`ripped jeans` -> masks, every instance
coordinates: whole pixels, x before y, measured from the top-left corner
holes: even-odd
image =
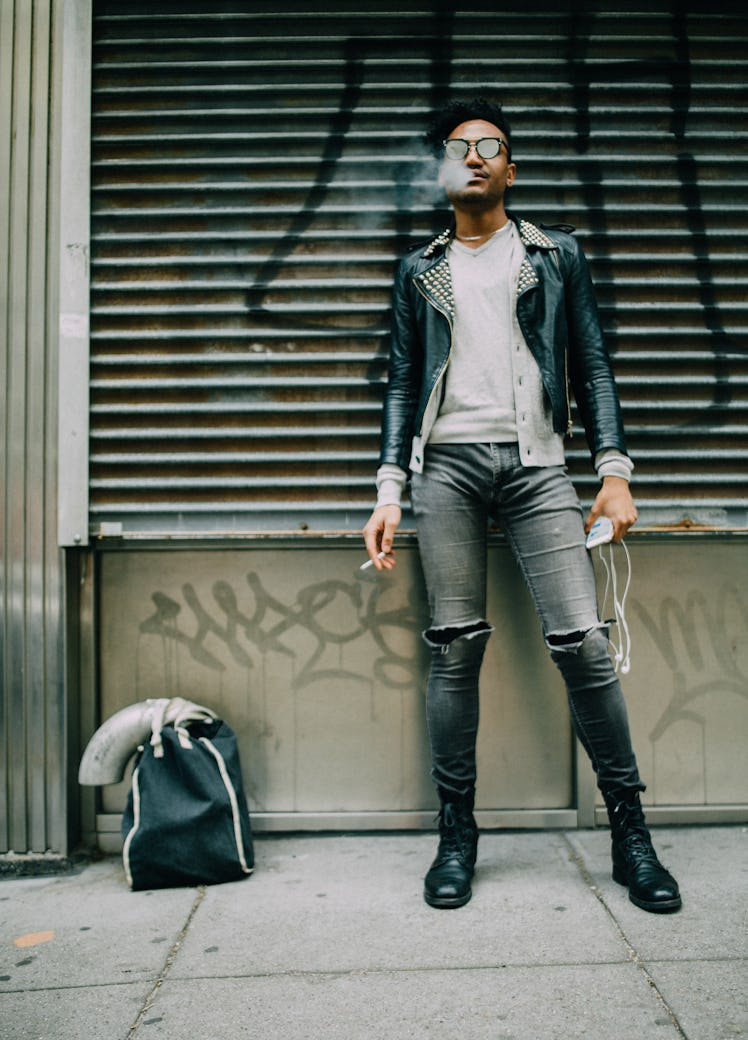
[[[523,467],[515,444],[442,444],[427,446],[424,473],[412,475],[411,496],[431,614],[431,628],[423,635],[433,652],[427,690],[427,715],[432,756],[432,776],[441,792],[461,796],[473,791],[476,779],[476,742],[479,712],[479,675],[485,647],[493,628],[485,619],[488,520],[500,524],[532,595],[549,651],[566,684],[572,724],[592,763],[602,793],[628,788],[643,789],[631,743],[627,713],[622,691],[609,654],[607,634],[599,619],[593,565],[585,545],[581,505],[564,467]]]

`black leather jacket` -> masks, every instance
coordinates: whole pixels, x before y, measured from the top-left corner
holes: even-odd
[[[608,355],[603,341],[591,279],[583,250],[567,230],[540,228],[511,214],[527,252],[520,269],[516,304],[518,320],[528,347],[539,366],[556,433],[571,434],[569,383],[574,395],[592,456],[609,447],[626,453],[620,406]],[[441,402],[452,339],[454,304],[449,266],[445,253],[454,231],[450,228],[425,247],[417,247],[402,260],[395,278],[389,377],[384,406],[380,464],[394,464],[404,470],[421,468],[424,446]]]

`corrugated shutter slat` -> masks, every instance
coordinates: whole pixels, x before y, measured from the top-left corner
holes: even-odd
[[[418,140],[428,112],[449,84],[484,82],[503,98],[513,124],[518,180],[510,205],[532,221],[572,223],[592,263],[602,318],[618,375],[642,522],[747,525],[745,457],[748,444],[748,131],[748,17],[692,4],[674,16],[663,1],[636,12],[611,3],[595,13],[560,13],[553,5],[531,2],[498,20],[494,3],[438,15],[428,10],[361,11],[346,1],[322,12],[300,1],[279,11],[254,3],[114,3],[94,2],[91,349],[91,525],[119,521],[126,532],[161,534],[356,529],[371,508],[386,360],[393,263],[412,244],[427,238],[449,219]],[[582,498],[591,499],[596,482],[580,430],[567,451]]]

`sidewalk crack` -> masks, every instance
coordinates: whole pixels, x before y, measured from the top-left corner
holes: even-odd
[[[575,848],[565,832],[561,836],[569,852],[571,861],[574,863],[583,879],[610,919],[626,950],[628,958],[641,973],[663,1011],[673,1026],[680,1040],[689,1040],[675,1012],[662,993],[646,965],[640,958],[636,950],[590,874],[582,856]]]
[[[135,1020],[129,1030],[126,1040],[133,1040],[154,1002],[159,990],[169,973],[184,941],[197,911],[206,894],[206,887],[202,885],[198,887],[195,899],[185,922],[180,932],[168,953],[162,967]]]

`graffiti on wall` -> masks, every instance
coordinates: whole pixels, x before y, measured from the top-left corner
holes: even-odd
[[[682,601],[669,596],[662,599],[657,609],[650,609],[638,600],[632,604],[641,622],[642,631],[654,644],[670,672],[672,683],[667,704],[651,730],[650,739],[654,745],[676,723],[689,721],[705,732],[707,725],[707,699],[712,695],[729,696],[748,701],[748,659],[744,647],[744,635],[748,627],[748,602],[737,586],[727,585],[719,590],[713,602],[709,602],[701,590],[691,590]]]
[[[273,579],[279,576],[270,565],[210,581],[193,580],[151,591],[149,606],[139,611],[138,633],[149,645],[147,682],[166,683],[158,689],[139,687],[138,695],[203,697],[209,677],[216,681],[205,701],[229,719],[253,764],[252,795],[257,805],[265,805],[267,777],[276,777],[279,760],[288,768],[285,780],[294,790],[309,763],[318,761],[301,738],[311,713],[335,730],[341,718],[391,749],[393,756],[388,775],[392,781],[413,757],[426,753],[420,745],[414,750],[413,734],[427,734],[420,714],[429,657],[422,639],[425,606],[418,582],[370,582],[333,576],[295,588]],[[727,717],[738,727],[748,715],[748,654],[742,640],[748,623],[748,601],[739,586],[724,583],[716,593],[691,587],[681,593],[631,600],[632,619],[635,623],[633,668],[628,684],[637,686],[652,758],[643,771],[652,793],[673,782],[673,740],[696,753],[682,769],[692,791],[702,785],[706,804],[709,785],[719,787],[718,734],[714,727]],[[657,709],[650,708],[650,683],[655,676],[657,685],[651,692]],[[362,720],[359,707],[368,704],[369,720]],[[494,675],[486,677],[491,689],[496,685]]]
[[[599,13],[569,3],[568,11],[558,11],[557,28],[562,54],[559,67],[571,93],[575,156],[568,161],[580,189],[586,225],[598,238],[595,261],[615,315],[616,298],[615,253],[605,245],[609,232],[609,157],[595,152],[594,121],[605,117],[599,94],[607,88],[633,89],[628,102],[635,107],[641,83],[659,83],[666,89],[665,103],[667,111],[661,133],[681,204],[680,212],[693,263],[693,289],[713,359],[712,400],[708,403],[711,421],[729,421],[727,409],[733,397],[729,369],[729,357],[744,350],[724,321],[710,255],[709,214],[701,189],[700,156],[694,150],[695,137],[690,127],[695,88],[688,15],[679,8],[670,14],[670,33],[645,53],[616,57],[616,46],[604,62],[600,60],[600,36],[610,33]],[[247,292],[248,312],[296,329],[319,328],[311,316],[305,323],[294,310],[285,317],[281,308],[267,304],[274,283],[297,250],[300,236],[309,229],[338,181],[347,138],[357,127],[360,114],[366,111],[367,77],[380,59],[410,61],[422,54],[428,64],[426,105],[436,110],[456,88],[463,88],[460,60],[462,46],[454,6],[435,0],[429,18],[413,36],[347,36],[341,43],[342,85],[323,138],[322,150],[313,181],[273,250],[256,271]],[[423,146],[418,132],[425,115],[414,116],[414,135],[407,147],[412,159],[393,162],[395,254],[400,255],[411,247],[415,208],[429,202],[433,203],[435,232],[452,218],[441,189],[432,198],[424,188],[424,179],[437,179],[437,167]],[[619,330],[614,316],[606,322],[606,338],[614,351]],[[382,335],[381,352],[387,344],[379,315],[360,326]],[[381,365],[375,364],[371,371],[372,383],[381,382]],[[514,128],[514,139],[521,143],[524,130],[520,121]],[[361,219],[374,219],[361,204]],[[694,422],[704,422],[702,403]],[[506,84],[511,109],[511,83]]]
[[[419,635],[424,626],[422,612],[412,586],[405,603],[391,606],[387,584],[332,579],[316,582],[297,590],[293,600],[284,600],[270,592],[258,573],[250,571],[239,593],[227,580],[215,581],[207,596],[190,583],[182,585],[182,603],[161,590],[152,593],[153,612],[139,624],[140,634],[159,637],[163,641],[168,685],[176,693],[176,656],[180,650],[209,671],[223,673],[231,663],[250,670],[261,657],[273,652],[294,662],[292,688],[297,691],[322,680],[341,679],[370,685],[374,681],[394,689],[411,689],[418,684],[423,668]],[[371,641],[366,653],[360,656],[361,668],[330,664],[330,650],[348,647],[365,637]]]
[[[226,580],[215,581],[206,595],[189,582],[181,585],[182,602],[162,591],[152,592],[152,611],[139,625],[140,634],[159,637],[167,648],[163,659],[171,662],[179,649],[194,662],[215,673],[225,672],[231,663],[252,670],[261,657],[272,652],[295,662],[293,688],[299,690],[321,680],[334,678],[366,683],[373,681],[394,689],[408,689],[419,683],[425,671],[420,634],[424,627],[424,609],[414,585],[409,585],[406,601],[392,606],[388,584],[326,579],[298,589],[293,600],[283,599],[269,591],[259,574],[251,570],[239,591]],[[636,599],[632,605],[640,623],[640,634],[653,642],[673,681],[670,696],[650,735],[654,743],[675,723],[686,719],[705,726],[705,717],[697,703],[706,695],[721,692],[748,700],[748,660],[739,653],[740,636],[748,629],[748,603],[737,586],[725,586],[711,605],[701,590],[690,590],[682,601],[668,595],[655,608]],[[365,637],[372,642],[361,657],[362,669],[330,666],[328,652],[333,648],[349,647]]]

